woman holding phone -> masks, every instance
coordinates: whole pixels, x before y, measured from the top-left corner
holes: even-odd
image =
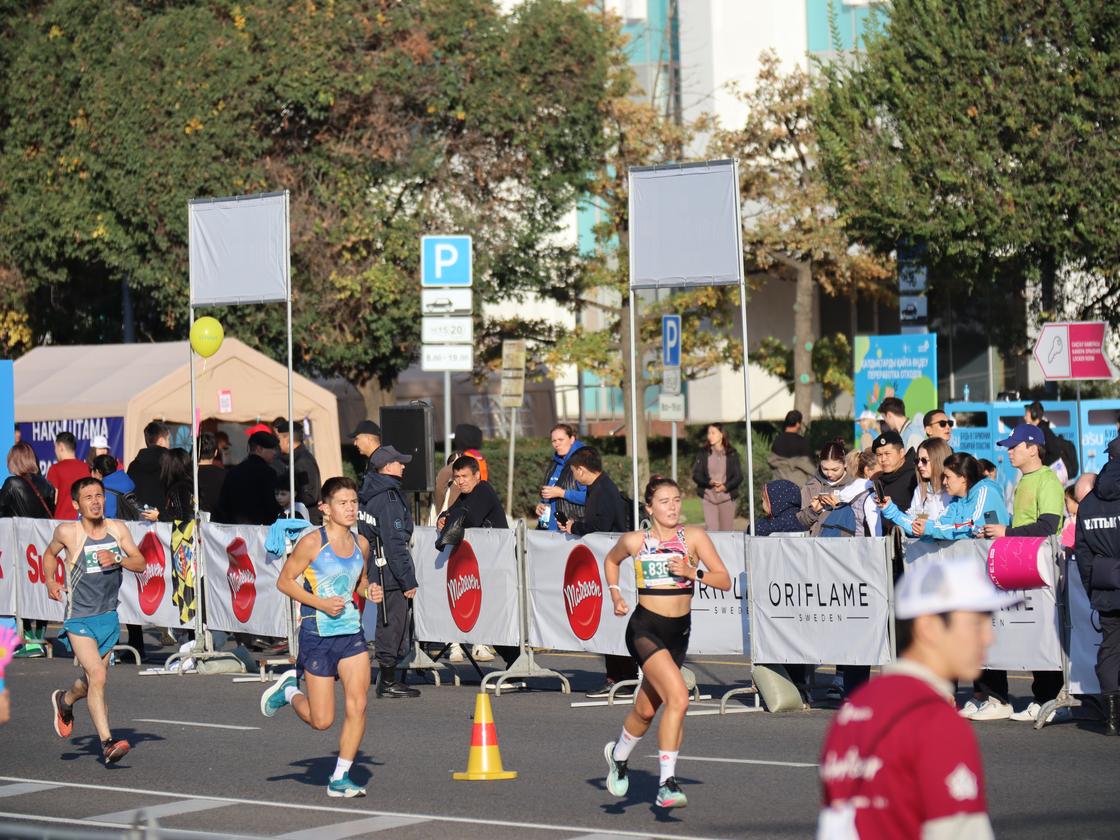
[[[907,536],[920,537],[923,533],[926,521],[940,519],[953,499],[943,485],[944,460],[954,452],[947,442],[939,438],[929,438],[920,445],[917,452],[915,467],[917,482],[907,513],[913,518],[912,528],[904,529]]]
[[[682,740],[689,694],[680,670],[686,654],[691,622],[691,600],[698,580],[706,586],[725,591],[731,588],[730,576],[706,531],[698,526],[680,525],[681,491],[676,482],[663,476],[652,476],[646,487],[644,501],[652,522],[648,530],[624,533],[605,558],[604,571],[616,615],[621,616],[631,611],[619,587],[620,563],[627,557],[634,557],[638,604],[627,625],[626,640],[628,651],[643,671],[643,680],[617,741],[608,742],[603,750],[609,768],[605,786],[613,796],[624,797],[628,790],[628,760],[638,742],[648,729],[660,707],[662,714],[658,732],[660,779],[656,805],[665,808],[685,807],[688,800],[675,779],[675,765]]]
[[[943,484],[946,491],[953,499],[940,518],[926,521],[922,539],[945,540],[972,538],[987,524],[1007,524],[1010,520],[1002,496],[997,486],[984,475],[977,459],[967,453],[954,453],[945,459],[943,467]],[[913,532],[913,517],[908,513],[902,512],[890,498],[886,496],[880,504],[883,516],[909,533]]]
[[[825,445],[819,454],[819,464],[816,475],[809,479],[801,490],[801,509],[797,516],[802,525],[808,530],[811,536],[819,536],[823,522],[829,511],[843,503],[839,493],[854,480],[848,473],[846,464],[847,448],[842,440],[838,439]]]

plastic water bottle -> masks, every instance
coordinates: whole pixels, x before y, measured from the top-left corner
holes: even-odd
[[[968,384],[963,385],[963,401],[968,403],[970,396],[970,389]]]

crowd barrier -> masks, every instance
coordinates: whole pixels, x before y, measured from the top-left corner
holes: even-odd
[[[753,662],[791,664],[882,665],[892,659],[894,543],[884,539],[751,538],[738,533],[712,533],[711,538],[730,573],[733,586],[727,593],[699,584],[693,602],[690,654],[749,654]],[[525,531],[522,524],[511,530],[470,529],[458,547],[436,552],[434,528],[418,527],[412,545],[419,587],[414,604],[417,637],[426,640],[622,655],[627,616],[614,616],[602,564],[618,535],[596,534],[581,538],[549,532]],[[127,523],[148,563],[143,573],[124,572],[119,609],[122,622],[295,639],[293,609],[275,585],[283,558],[265,550],[267,528],[203,523],[195,529],[162,523]],[[1069,693],[1097,693],[1094,665],[1100,636],[1075,567],[1063,570],[1056,541],[1049,541],[1049,561],[1059,565],[1059,587],[1025,591],[1026,603],[993,616],[995,638],[986,665],[1007,670],[1066,670]],[[41,559],[57,522],[19,518],[0,520],[0,614],[61,622],[65,604],[48,599]],[[901,560],[906,565],[952,556],[986,563],[989,540],[964,540],[952,542],[905,541]],[[623,596],[634,606],[634,576],[628,559],[619,578]],[[199,587],[205,587],[205,622],[200,612]]]

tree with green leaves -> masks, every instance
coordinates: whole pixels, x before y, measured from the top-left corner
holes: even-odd
[[[563,0],[530,0],[506,15],[490,0],[374,0],[142,3],[114,0],[49,0],[30,7],[8,6],[1,29],[7,74],[0,84],[0,310],[28,316],[26,325],[0,317],[0,333],[14,350],[29,343],[118,340],[121,284],[131,291],[142,340],[182,337],[187,319],[186,203],[191,197],[290,189],[295,358],[301,373],[343,376],[370,391],[387,386],[416,355],[419,341],[419,238],[427,232],[470,232],[475,239],[475,299],[482,303],[527,290],[562,286],[576,256],[574,249],[554,244],[561,220],[588,183],[587,163],[603,150],[602,109],[607,93],[609,39],[596,15]],[[229,332],[279,358],[285,345],[282,308],[263,306],[217,312]]]
[[[1116,103],[1120,97],[1120,6],[1088,0],[896,0],[856,57],[821,67],[826,90],[816,116],[823,172],[832,198],[851,229],[886,254],[905,242],[924,245],[932,275],[951,285],[957,296],[981,304],[983,326],[1005,349],[1024,348],[1025,313],[1043,320],[1060,313],[1120,321],[1118,310],[1110,305],[1120,264],[1120,220],[1115,197],[1120,188]],[[1030,306],[1005,308],[994,318],[989,302],[1022,299],[1027,283],[1038,291]]]
[[[894,264],[871,253],[854,237],[832,202],[819,166],[813,79],[799,67],[783,73],[778,57],[769,51],[762,56],[755,87],[737,94],[748,110],[743,125],[724,128],[713,137],[713,153],[739,159],[742,197],[745,205],[743,242],[745,254],[756,270],[795,283],[794,336],[792,349],[770,336],[757,359],[773,373],[793,383],[795,408],[807,418],[811,417],[814,385],[823,384],[826,404],[836,397],[836,387],[846,387],[834,374],[836,338],[818,350],[813,324],[814,298],[817,290],[834,296],[861,295],[889,299]]]

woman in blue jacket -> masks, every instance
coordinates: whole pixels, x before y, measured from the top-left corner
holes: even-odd
[[[923,539],[950,540],[976,537],[977,532],[994,517],[996,524],[1008,524],[1010,520],[1000,491],[993,481],[984,477],[978,460],[966,453],[956,453],[945,459],[943,470],[944,488],[953,499],[942,516],[935,520],[927,520],[918,534],[914,534],[914,517],[900,510],[889,497],[882,506],[883,516],[901,527],[909,534],[920,535]]]

